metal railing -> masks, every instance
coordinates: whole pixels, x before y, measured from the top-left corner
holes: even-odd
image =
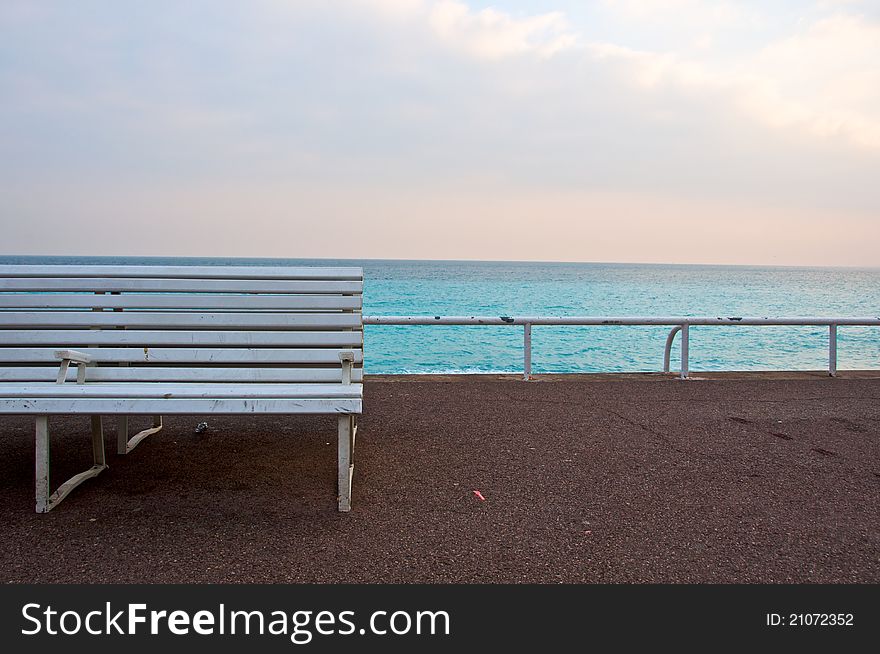
[[[531,341],[532,326],[672,326],[665,344],[663,371],[669,373],[671,350],[676,334],[681,334],[681,350],[680,378],[685,379],[689,377],[689,327],[697,326],[828,326],[828,372],[831,377],[837,375],[837,330],[839,326],[880,326],[880,317],[782,317],[778,318],[736,317],[560,317],[534,316],[513,317],[503,316],[495,317],[477,316],[363,316],[364,325],[436,325],[459,326],[473,325],[522,326],[524,350],[523,361],[523,379],[528,380],[531,375],[532,362]]]

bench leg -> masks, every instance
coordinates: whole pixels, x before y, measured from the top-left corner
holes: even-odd
[[[136,434],[130,439],[128,438],[129,424],[129,416],[119,416],[118,421],[117,444],[117,452],[122,455],[129,453],[143,440],[147,437],[160,431],[163,426],[162,416],[153,416],[153,422],[152,427],[141,431]]]
[[[42,415],[36,417],[36,513],[47,513],[60,503],[72,490],[86,480],[96,476],[107,468],[104,447],[102,420],[101,416],[91,416],[91,423],[93,459],[94,465],[89,469],[72,477],[62,484],[55,493],[50,494],[50,443],[48,425],[48,416]]]
[[[351,415],[338,416],[338,511],[347,512],[351,510],[351,497],[352,479],[354,468],[353,457],[355,437],[357,425],[355,416]]]
[[[49,449],[48,416],[41,416],[36,417],[36,512],[41,513],[49,512]]]

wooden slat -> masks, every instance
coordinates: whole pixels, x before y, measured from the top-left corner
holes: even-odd
[[[179,383],[105,383],[75,384],[0,384],[0,398],[120,398],[143,399],[200,399],[219,398],[260,399],[267,398],[290,399],[323,399],[349,397],[358,398],[362,396],[362,384],[220,384],[198,383],[183,384]]]
[[[361,296],[325,295],[238,295],[216,294],[203,295],[189,294],[169,294],[163,295],[142,293],[122,295],[70,294],[45,294],[41,293],[15,294],[0,294],[0,308],[23,308],[46,309],[52,308],[107,309],[121,308],[130,309],[181,309],[190,310],[211,309],[227,311],[234,310],[356,310],[361,308]]]
[[[196,329],[201,327],[212,329],[327,329],[362,328],[361,315],[357,313],[289,313],[285,314],[269,313],[185,312],[153,312],[143,311],[121,312],[90,311],[86,312],[44,311],[0,311],[0,328],[26,329],[32,327],[58,328],[63,327],[96,327],[119,326],[142,328]]]
[[[84,277],[74,278],[0,278],[0,291],[25,292],[142,292],[165,293],[177,292],[214,293],[331,294],[335,293],[358,294],[362,292],[363,284],[361,280],[341,281],[307,280],[259,280],[175,279],[145,278],[131,279],[108,279]]]
[[[212,279],[227,279],[240,280],[244,279],[311,280],[360,280],[364,277],[362,269],[357,267],[299,267],[277,266],[176,266],[150,265],[0,265],[0,277],[65,278],[77,277],[114,278]]]
[[[359,330],[345,331],[202,331],[170,330],[166,331],[125,329],[83,330],[34,330],[0,331],[0,346],[55,346],[59,347],[88,346],[141,346],[160,347],[164,346],[267,347],[279,346],[288,347],[362,347],[364,333]]]
[[[239,367],[235,368],[213,367],[141,366],[106,366],[87,368],[87,382],[190,382],[233,383],[342,383],[342,367]],[[28,366],[0,367],[0,382],[55,382],[58,372],[58,365],[40,367]],[[363,379],[363,368],[355,367],[352,371],[352,381],[359,384]],[[76,381],[76,369],[69,368],[66,379],[71,382]]]
[[[340,349],[332,348],[319,349],[303,348],[160,348],[79,348],[78,351],[88,355],[94,363],[157,363],[246,364],[331,364],[341,366],[339,358]],[[0,348],[0,362],[13,363],[41,363],[60,362],[54,348]],[[363,355],[360,349],[349,348],[344,351],[353,351],[356,364],[363,362]]]
[[[362,409],[362,400],[354,398],[322,399],[214,399],[101,399],[75,398],[13,398],[0,402],[0,414],[52,414],[109,415],[114,414],[141,415],[260,414],[360,414]]]

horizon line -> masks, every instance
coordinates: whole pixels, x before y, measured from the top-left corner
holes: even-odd
[[[591,261],[524,259],[433,259],[423,258],[417,259],[386,257],[296,257],[264,256],[180,255],[146,255],[66,254],[14,254],[2,253],[0,257],[0,261],[13,258],[25,258],[38,259],[42,258],[141,259],[217,259],[266,260],[347,261],[395,262],[417,263],[422,262],[447,263],[488,263],[533,264],[639,266],[680,266],[705,267],[766,268],[872,270],[880,270],[880,265],[806,264],[732,263],[681,262],[609,261]]]

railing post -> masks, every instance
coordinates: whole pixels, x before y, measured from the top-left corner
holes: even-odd
[[[531,369],[531,323],[524,323],[524,380],[528,381],[530,379]]]
[[[828,370],[829,376],[834,377],[837,373],[837,325],[831,324],[829,327],[829,357]]]
[[[663,370],[664,373],[670,373],[670,366],[671,350],[675,336],[681,330],[681,326],[676,326],[672,328],[667,337],[664,353]]]
[[[689,374],[689,325],[685,323],[681,325],[681,362],[680,379],[687,379]]]

